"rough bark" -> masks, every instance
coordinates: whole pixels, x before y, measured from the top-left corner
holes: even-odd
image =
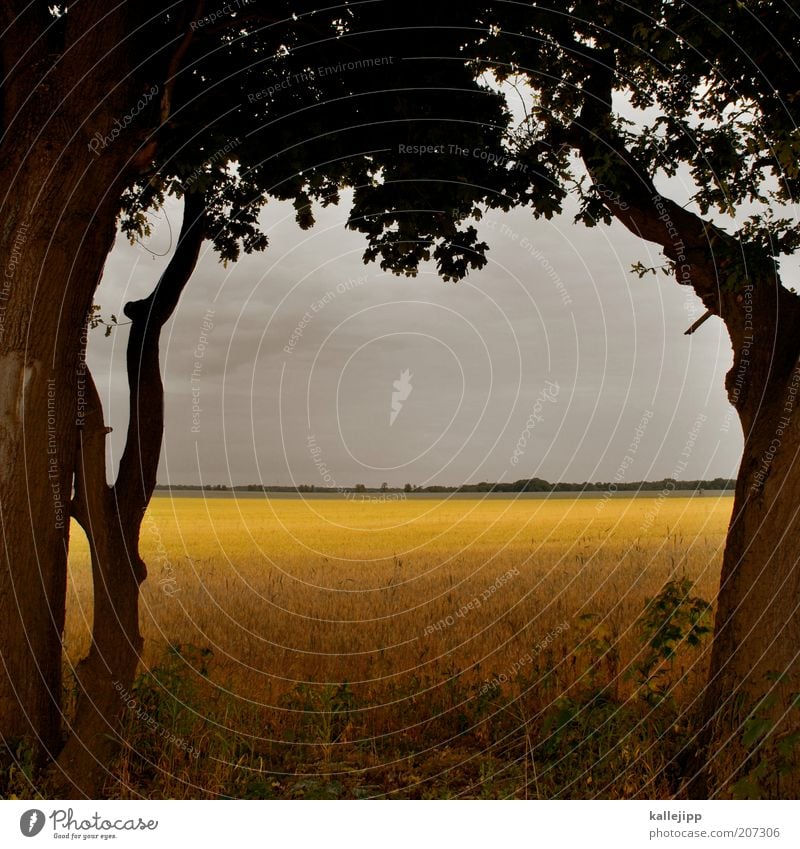
[[[130,692],[142,646],[138,619],[139,589],[146,576],[146,567],[138,551],[141,524],[155,486],[163,432],[164,395],[159,362],[159,340],[162,327],[171,316],[197,262],[204,235],[204,205],[202,195],[186,195],[182,229],[174,255],[149,298],[126,304],[125,313],[132,320],[127,350],[130,411],[126,442],[114,486],[106,484],[105,439],[108,430],[104,425],[101,404],[92,383],[90,411],[81,435],[79,472],[72,512],[86,533],[90,544],[94,593],[94,611],[91,649],[76,671],[79,693],[76,715],[65,746],[52,773],[52,787],[58,795],[97,797],[101,792],[108,768],[120,741],[120,721],[126,707],[120,692]]]
[[[100,103],[104,115],[124,113],[135,88],[135,79],[122,79],[125,20],[120,10],[106,14],[94,4],[81,4],[70,10],[67,39],[72,49],[56,56],[45,33],[50,20],[39,3],[22,13],[25,4],[7,3],[3,10],[8,26],[1,39],[4,80],[2,91],[3,138],[0,142],[0,254],[2,261],[0,357],[0,525],[3,543],[0,558],[0,738],[10,748],[22,737],[32,741],[41,760],[60,748],[61,636],[63,630],[69,521],[67,507],[72,488],[82,328],[114,236],[114,223],[127,155],[125,140],[96,157],[87,148],[92,132],[108,129],[95,111]]]
[[[732,290],[723,284],[734,263],[745,261],[741,245],[732,237],[659,193],[644,167],[637,162],[613,128],[611,94],[615,74],[612,52],[596,51],[581,114],[568,134],[612,215],[634,234],[658,245],[673,263],[678,283],[691,286],[709,311],[723,319],[731,341],[734,362],[725,382],[729,397],[741,420],[745,442],[723,562],[708,683],[704,693],[695,753],[686,785],[687,792],[698,797],[731,795],[735,781],[749,778],[751,783],[737,789],[747,795],[800,797],[800,763],[792,739],[800,739],[800,708],[791,704],[800,691],[800,416],[796,412],[800,390],[800,298],[783,287],[777,274],[746,270],[745,283]],[[743,738],[758,728],[763,732],[745,746]],[[763,758],[763,776],[754,771]]]
[[[800,798],[800,760],[796,736],[800,734],[800,542],[800,359],[800,310],[797,297],[776,285],[776,281],[761,281],[742,296],[746,303],[753,298],[752,344],[739,349],[727,379],[728,393],[742,421],[745,442],[724,556],[709,677],[705,695],[698,765],[688,784],[691,794],[702,797],[736,795]]]
[[[3,80],[0,90],[0,259],[0,501],[0,748],[12,753],[23,739],[34,746],[39,763],[52,759],[60,750],[61,644],[64,621],[69,518],[65,508],[71,496],[75,472],[78,426],[88,406],[81,331],[115,235],[115,225],[122,191],[150,165],[153,150],[152,123],[158,121],[159,102],[150,113],[141,105],[169,67],[171,76],[161,87],[161,113],[168,112],[181,56],[170,65],[170,44],[187,29],[177,8],[173,34],[161,26],[158,44],[142,33],[154,10],[142,4],[122,2],[111,8],[91,1],[74,4],[56,21],[44,4],[7,0],[0,9],[0,58]],[[184,16],[198,5],[186,2]]]

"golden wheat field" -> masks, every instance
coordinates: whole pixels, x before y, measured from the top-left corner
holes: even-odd
[[[124,765],[121,794],[364,795],[394,792],[423,795],[426,782],[444,796],[476,786],[500,787],[496,795],[530,794],[529,758],[506,744],[523,728],[526,748],[554,738],[547,718],[591,689],[622,705],[633,699],[638,685],[632,672],[644,649],[637,624],[646,602],[671,581],[688,578],[692,596],[712,600],[717,587],[723,542],[733,500],[729,497],[427,499],[388,500],[162,497],[154,498],[142,530],[142,551],[150,572],[142,594],[141,628],[145,641],[139,699],[182,745],[161,745],[136,766],[146,736],[133,716],[128,726],[134,741]],[[91,588],[88,550],[76,527],[72,544],[66,646],[70,664],[87,650]],[[631,795],[643,783],[663,780],[643,738],[608,767],[608,794]],[[667,677],[670,699],[689,709],[701,686],[706,662],[704,647],[678,647]],[[569,781],[547,765],[536,779],[538,792],[562,796],[594,791],[572,766]],[[648,760],[646,770],[614,784],[623,764]],[[540,760],[561,764],[565,755],[543,750]],[[601,756],[592,749],[583,749],[587,768]],[[583,745],[565,740],[568,755]],[[486,781],[484,771],[508,780]]]

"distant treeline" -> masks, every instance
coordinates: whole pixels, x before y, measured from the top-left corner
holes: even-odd
[[[423,487],[407,484],[403,487],[392,487],[385,484],[380,487],[368,487],[360,483],[350,487],[333,488],[310,485],[289,486],[256,484],[229,486],[223,484],[191,485],[177,484],[156,486],[156,490],[182,490],[315,493],[325,494],[350,493],[408,493],[535,492],[588,492],[619,491],[629,492],[675,490],[686,491],[713,490],[734,490],[736,480],[719,478],[711,480],[678,480],[671,478],[653,481],[615,482],[552,483],[540,478],[523,479],[510,483],[497,483],[485,482],[455,486],[432,485]]]

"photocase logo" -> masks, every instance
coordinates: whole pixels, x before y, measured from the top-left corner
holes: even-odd
[[[22,814],[20,821],[20,829],[23,835],[30,837],[38,835],[44,827],[45,821],[45,815],[41,810],[35,809],[30,809]]]
[[[402,371],[398,380],[393,381],[394,390],[392,394],[390,420],[390,426],[393,425],[402,408],[403,404],[409,397],[413,388],[411,381],[412,375],[409,369]]]

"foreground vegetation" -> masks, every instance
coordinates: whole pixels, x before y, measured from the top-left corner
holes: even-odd
[[[711,600],[717,585],[730,498],[686,498],[389,501],[156,498],[144,523],[142,547],[150,569],[143,602],[144,659],[133,689],[119,689],[126,704],[126,745],[108,777],[105,790],[111,797],[243,797],[248,798],[443,797],[665,797],[679,794],[693,767],[687,754],[707,665]],[[76,533],[71,562],[67,635],[68,667],[85,653],[89,640],[91,587],[88,551]],[[775,748],[752,759],[733,792],[750,796],[776,791],[765,784],[779,780],[781,752]],[[3,776],[11,794],[30,796],[25,759]],[[74,680],[68,668],[66,706],[74,704]],[[742,732],[758,739],[757,716]]]

